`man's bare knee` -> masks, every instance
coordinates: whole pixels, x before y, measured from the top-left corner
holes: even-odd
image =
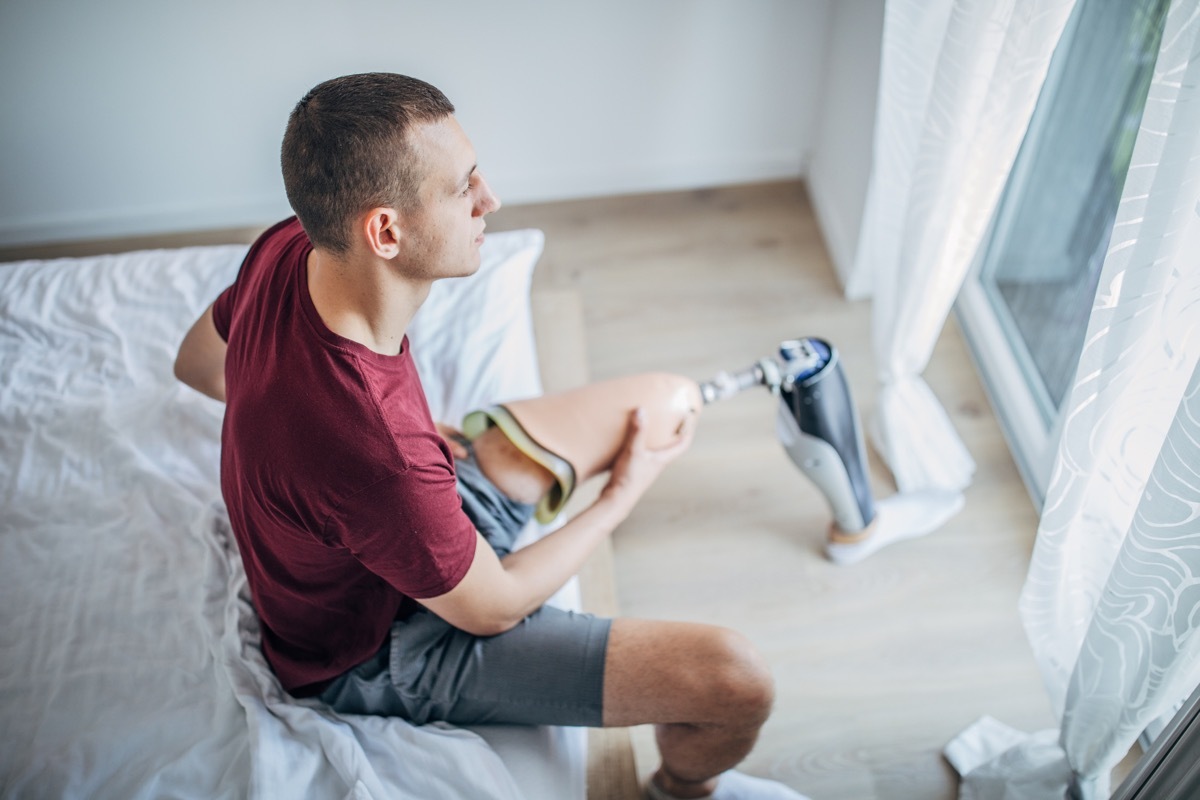
[[[711,695],[729,715],[731,721],[758,727],[768,718],[774,701],[774,680],[768,667],[755,646],[742,634],[726,628],[715,628],[713,634],[713,650],[707,671]]]
[[[627,725],[647,723],[683,723],[708,726],[758,727],[768,717],[774,695],[773,679],[761,656],[747,638],[729,629],[707,625],[620,619],[614,621],[606,664],[605,725]]]

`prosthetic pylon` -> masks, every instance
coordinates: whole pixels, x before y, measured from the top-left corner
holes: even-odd
[[[753,386],[766,386],[779,400],[776,422],[776,432],[789,458],[825,494],[834,518],[834,536],[852,537],[865,531],[876,516],[875,504],[867,476],[865,447],[856,411],[837,351],[826,341],[815,338],[799,338],[781,343],[778,358],[768,357],[737,373],[720,373],[712,379],[701,383],[701,394],[706,404],[725,399]]]

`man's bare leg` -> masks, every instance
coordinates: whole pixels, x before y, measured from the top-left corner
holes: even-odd
[[[771,674],[751,643],[733,630],[708,625],[631,619],[614,619],[606,658],[603,717],[605,726],[625,726],[649,723],[656,724],[656,738],[662,761],[652,780],[660,787],[679,799],[711,795],[720,774],[735,766],[748,754],[770,712],[774,691]]]
[[[520,450],[497,428],[490,428],[473,441],[475,457],[481,471],[500,491],[510,498],[519,502],[533,504],[549,491],[555,482],[554,476],[547,470],[532,460]]]
[[[713,792],[719,776],[740,762],[751,749],[770,711],[774,689],[770,672],[751,643],[741,633],[711,625],[616,618],[612,625],[606,657],[603,720],[605,726],[654,724],[662,762],[652,779],[659,788],[678,798],[705,797]],[[530,436],[574,465],[581,481],[611,467],[626,438],[632,408],[646,410],[643,426],[651,447],[668,447],[697,422],[702,405],[696,383],[681,376],[657,373],[604,382],[591,387],[505,405]],[[527,457],[495,427],[475,439],[474,446],[481,470],[510,498],[535,503],[555,482],[550,472]]]

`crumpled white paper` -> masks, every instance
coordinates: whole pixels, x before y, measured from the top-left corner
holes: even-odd
[[[1062,800],[1072,778],[1072,771],[1059,744],[1059,730],[1052,729],[1026,734],[985,715],[944,747],[944,755],[961,777],[959,800]]]

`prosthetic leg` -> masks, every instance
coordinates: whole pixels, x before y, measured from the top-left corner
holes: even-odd
[[[932,532],[961,508],[962,498],[960,493],[932,491],[913,492],[876,502],[869,484],[865,446],[848,385],[836,349],[819,338],[803,338],[782,342],[778,358],[765,358],[736,374],[722,373],[700,385],[705,404],[721,401],[753,386],[763,385],[779,398],[775,430],[789,458],[823,493],[831,508],[833,519],[825,551],[834,563],[847,564],[859,561],[886,545]]]
[[[643,408],[648,447],[657,448],[672,442],[685,425],[694,425],[704,406],[728,398],[754,386],[764,386],[778,397],[776,432],[790,459],[825,495],[834,517],[825,550],[830,559],[842,565],[859,561],[889,543],[930,533],[961,508],[962,499],[959,493],[912,492],[875,502],[869,485],[865,447],[852,398],[836,350],[822,339],[804,338],[783,342],[777,358],[765,358],[737,374],[722,373],[703,383],[672,373],[643,373],[600,382],[558,394],[520,400],[471,412],[462,423],[463,434],[472,441],[491,428],[499,428],[516,449],[549,475],[550,489],[537,505],[537,519],[547,523],[559,513],[578,484],[610,468],[624,440],[630,411]]]

